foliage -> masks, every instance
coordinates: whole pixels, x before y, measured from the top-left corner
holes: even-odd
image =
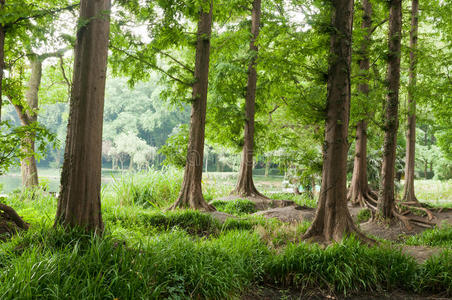
[[[10,122],[0,122],[0,175],[5,174],[12,166],[17,165],[20,159],[27,157],[32,153],[38,158],[45,153],[46,145],[49,144],[56,146],[57,142],[55,135],[49,132],[47,129],[36,123],[33,123],[27,126],[12,127]],[[28,146],[29,144],[24,141],[29,135],[34,135],[36,138],[37,145],[37,150],[33,152]]]
[[[371,211],[368,208],[360,210],[357,216],[357,222],[360,223],[367,222],[371,217]]]

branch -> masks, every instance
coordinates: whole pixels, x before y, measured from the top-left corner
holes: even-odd
[[[170,78],[186,86],[191,87],[193,85],[180,79],[170,74],[165,70],[157,65],[150,62],[144,59],[143,58],[127,52],[126,50],[120,49],[110,44],[110,48],[111,48],[122,53],[123,53],[129,57],[133,58],[147,65],[152,68],[157,70],[164,74]]]
[[[66,75],[64,68],[64,64],[63,57],[61,56],[59,57],[60,63],[60,68],[62,72],[62,75],[67,85],[68,89],[68,96],[70,97],[71,92],[71,88],[72,84],[71,83]]]
[[[369,32],[368,36],[371,36],[376,29],[381,26],[389,20],[388,18],[387,18],[383,20],[377,24],[373,27],[372,28]]]
[[[181,66],[186,70],[193,74],[194,74],[194,70],[193,70],[186,65],[175,58],[171,55],[157,48],[153,47],[154,50],[169,58]]]
[[[24,17],[20,17],[11,23],[5,25],[4,27],[10,27],[22,21],[31,19],[35,19],[43,17],[47,15],[56,13],[67,10],[71,10],[79,6],[80,4],[81,3],[78,3],[64,7],[56,9],[44,10],[46,9],[37,12],[33,15],[28,16]]]

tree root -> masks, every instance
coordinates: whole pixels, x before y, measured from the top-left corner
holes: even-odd
[[[433,213],[427,208],[423,206],[423,204],[419,202],[413,201],[409,202],[400,202],[399,204],[409,208],[410,209],[422,211],[426,213],[428,217],[428,220],[431,221],[434,217]]]
[[[24,221],[17,213],[14,209],[0,202],[0,240],[5,240],[2,237],[3,234],[6,234],[10,236],[14,234],[20,230],[28,230],[29,224]]]
[[[402,222],[406,228],[406,229],[410,231],[414,229],[412,225],[416,225],[420,227],[428,228],[432,228],[436,225],[434,223],[430,222],[430,218],[428,221],[421,218],[417,218],[414,216],[407,216],[407,212],[404,212],[400,213],[395,207],[392,209],[392,213],[394,216],[396,218]],[[409,210],[408,213],[410,213]]]

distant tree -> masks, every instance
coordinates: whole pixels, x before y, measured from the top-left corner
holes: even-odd
[[[244,141],[242,152],[241,163],[236,186],[232,193],[241,196],[246,197],[250,196],[267,198],[260,193],[259,193],[254,184],[252,175],[253,175],[254,138],[255,126],[255,110],[256,92],[257,78],[256,63],[258,55],[258,50],[257,41],[260,29],[261,13],[261,0],[254,0],[252,4],[251,17],[251,39],[249,49],[251,57],[252,57],[248,67],[248,79],[245,98],[245,118]]]
[[[197,36],[195,66],[194,76],[195,80],[192,90],[192,109],[189,132],[188,150],[183,182],[180,194],[177,200],[170,208],[173,209],[180,207],[199,209],[209,211],[216,210],[213,206],[207,203],[204,199],[201,186],[203,166],[203,157],[205,133],[205,125],[207,101],[210,49],[210,43],[212,27],[212,15],[213,3],[209,0],[204,0],[200,9]]]
[[[377,195],[371,190],[368,183],[367,168],[367,133],[368,122],[367,117],[359,120],[356,126],[356,132],[355,155],[354,159],[352,180],[351,181],[347,198],[354,204],[363,206],[370,205],[376,208]],[[369,97],[369,77],[370,61],[369,52],[372,30],[372,3],[368,0],[362,0],[362,6],[363,14],[361,28],[365,31],[365,35],[361,43],[359,53],[359,62],[360,76],[362,76],[362,80],[358,87],[359,92],[365,101],[368,101]]]
[[[409,76],[408,99],[408,107],[407,126],[406,137],[407,141],[405,167],[405,180],[403,202],[419,202],[416,197],[414,188],[415,168],[416,129],[416,83],[417,75],[416,71],[417,65],[417,51],[418,29],[419,7],[419,0],[412,0],[411,9],[411,19],[410,42],[410,57]]]
[[[55,223],[71,227],[79,226],[87,230],[102,231],[103,227],[100,204],[102,130],[104,99],[110,23],[109,16],[111,4],[109,0],[82,0],[80,4],[80,20],[77,27],[77,37],[75,49],[75,56],[73,80],[65,155],[61,177],[61,189],[59,197]]]

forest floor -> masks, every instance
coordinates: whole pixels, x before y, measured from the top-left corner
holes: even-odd
[[[409,232],[403,227],[368,224],[369,211],[350,206],[350,211],[357,225],[366,233],[379,242],[375,247],[366,247],[352,237],[327,246],[308,243],[301,239],[315,215],[316,200],[302,195],[263,190],[274,201],[228,197],[232,185],[211,176],[203,182],[204,197],[216,206],[217,212],[210,215],[191,210],[165,211],[167,207],[177,198],[183,174],[173,169],[125,176],[115,179],[114,186],[102,190],[102,214],[106,230],[102,237],[65,231],[53,226],[57,199],[47,192],[26,191],[11,193],[1,201],[14,208],[31,227],[4,242],[0,242],[0,299],[66,298],[79,299],[191,298],[210,299],[446,299],[452,296],[452,210],[434,211],[436,227],[431,229],[419,228]],[[447,199],[451,183],[429,188],[438,194],[425,188],[425,194],[431,193],[432,203],[437,203],[435,199]]]

